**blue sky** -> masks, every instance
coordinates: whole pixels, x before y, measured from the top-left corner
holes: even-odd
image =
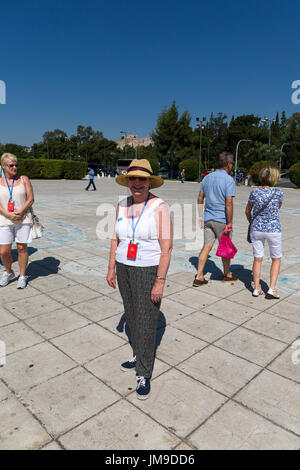
[[[299,25],[300,1],[280,1],[234,0],[206,2],[199,0],[104,1],[100,0],[3,0],[0,7],[1,23],[1,55],[0,80],[5,81],[7,89],[7,103],[0,106],[0,142],[13,142],[26,145],[39,141],[46,130],[63,129],[69,134],[76,133],[77,124],[90,125],[96,130],[102,131],[107,138],[118,139],[122,130],[132,131],[142,137],[148,136],[155,126],[157,115],[175,99],[181,112],[187,109],[193,117],[193,126],[197,115],[209,117],[211,112],[223,112],[229,116],[251,113],[273,117],[277,111],[286,111],[287,115],[300,111],[300,106],[291,103],[292,81],[300,79],[299,60]]]

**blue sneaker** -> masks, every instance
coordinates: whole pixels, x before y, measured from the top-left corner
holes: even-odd
[[[136,391],[137,398],[143,400],[148,398],[150,394],[150,379],[146,378],[143,376],[137,376],[137,380],[138,382],[137,386]]]
[[[136,356],[133,357],[133,358],[128,361],[125,362],[121,364],[121,370],[125,371],[125,372],[133,370],[135,370],[136,366]]]

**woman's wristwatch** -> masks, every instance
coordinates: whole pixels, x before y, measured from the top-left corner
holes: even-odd
[[[165,277],[157,276],[156,277],[157,279],[162,280],[166,280],[166,278]]]

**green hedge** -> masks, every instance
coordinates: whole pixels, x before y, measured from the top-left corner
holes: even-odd
[[[76,162],[68,160],[40,159],[18,159],[19,166],[18,173],[21,175],[25,175],[32,179],[81,179],[87,174],[87,170],[88,166],[86,162]]]
[[[296,162],[289,170],[289,177],[292,182],[293,183],[299,187],[300,187],[300,162]]]
[[[197,160],[193,159],[186,159],[179,164],[179,166],[180,172],[184,167],[185,171],[185,179],[188,181],[194,181],[198,179],[199,173],[199,163]]]
[[[252,176],[253,181],[255,184],[259,183],[259,174],[262,168],[264,168],[268,166],[279,169],[278,168],[278,165],[273,162],[269,161],[261,161],[252,165],[249,171]]]

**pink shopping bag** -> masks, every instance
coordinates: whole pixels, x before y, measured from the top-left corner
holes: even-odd
[[[217,250],[216,255],[221,257],[224,258],[230,259],[234,258],[235,254],[237,253],[237,249],[232,242],[228,234],[223,234],[220,240]]]

